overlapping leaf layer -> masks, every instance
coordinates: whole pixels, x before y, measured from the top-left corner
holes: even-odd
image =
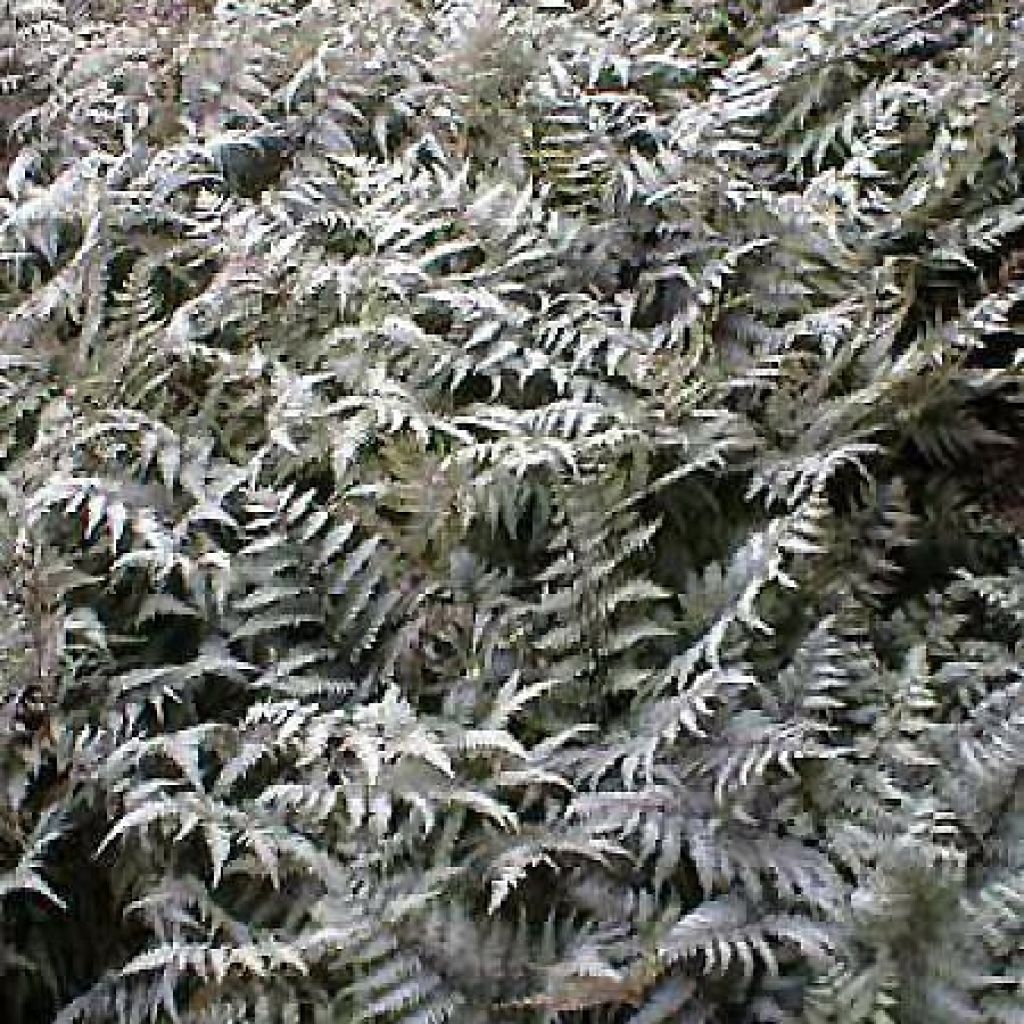
[[[140,6],[7,0],[0,50],[0,312],[0,994],[11,1024],[314,1022],[431,1024],[555,1018],[616,1022],[1010,1023],[1024,1020],[1024,439],[1020,390],[1024,367],[1024,16],[1016,2],[607,0],[567,3],[246,0]]]

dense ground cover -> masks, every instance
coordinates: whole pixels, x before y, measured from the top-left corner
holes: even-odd
[[[559,1016],[598,1021],[1019,1024],[1024,1018],[1024,547],[1021,314],[1024,310],[1024,17],[1016,2],[429,2],[357,0],[117,4],[8,0],[0,44],[0,808],[0,1014],[11,1023],[322,1021],[425,1024]]]

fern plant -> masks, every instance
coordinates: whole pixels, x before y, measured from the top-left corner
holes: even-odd
[[[1024,729],[1022,416],[1024,24],[1014,4],[963,2],[484,2],[222,0],[214,5],[153,4],[125,18],[105,4],[8,0],[3,17],[0,243],[0,990],[17,1024],[340,1021],[426,1024],[568,1017],[614,1022],[1012,1022],[1020,1019]]]

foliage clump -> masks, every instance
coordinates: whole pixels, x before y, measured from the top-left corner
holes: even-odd
[[[1024,594],[1022,402],[1024,283],[1024,21],[1016,3],[861,0],[798,2],[243,0],[152,6],[129,18],[101,3],[7,0],[0,54],[4,186],[0,209],[0,983],[5,1021],[29,1024],[330,1020],[423,1024],[545,1018],[656,1022],[1019,1023],[1024,982]]]

